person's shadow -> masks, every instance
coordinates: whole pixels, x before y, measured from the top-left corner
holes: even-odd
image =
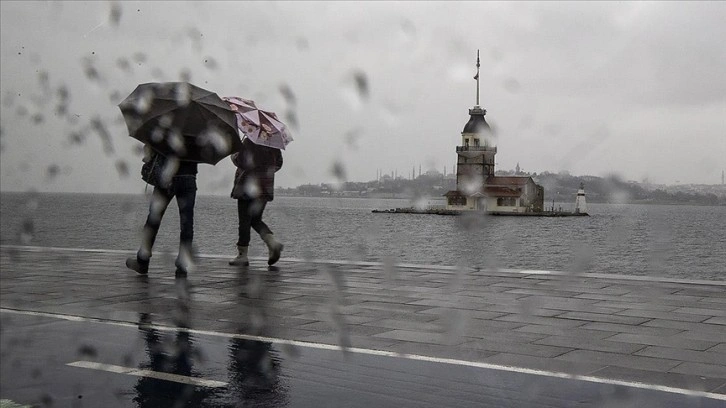
[[[151,314],[146,312],[139,313],[138,328],[144,339],[148,361],[140,364],[140,369],[152,371],[158,373],[165,373],[188,377],[194,377],[194,361],[198,361],[199,354],[195,348],[192,336],[189,332],[188,319],[189,306],[188,287],[185,276],[176,275],[175,283],[177,291],[177,311],[175,319],[179,329],[173,333],[159,330],[153,327]],[[141,376],[134,387],[136,394],[134,401],[139,408],[180,407],[196,407],[205,406],[205,400],[219,391],[197,385],[149,377]]]

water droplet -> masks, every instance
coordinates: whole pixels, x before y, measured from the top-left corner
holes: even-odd
[[[288,84],[281,84],[279,90],[288,105],[295,105],[296,103],[296,98],[292,90]]]
[[[128,177],[130,172],[129,171],[129,167],[126,161],[119,159],[116,163],[116,169],[119,175],[119,177],[124,178]]]
[[[512,93],[516,93],[520,91],[521,86],[519,82],[515,79],[513,78],[509,78],[504,82],[504,86],[506,90]]]
[[[86,345],[81,345],[78,349],[77,351],[80,356],[96,357],[97,355],[97,351],[94,346]]]
[[[122,10],[121,5],[117,2],[115,1],[110,4],[111,10],[110,8],[109,21],[110,21],[112,25],[117,26],[119,25],[121,18],[122,14]]]
[[[52,165],[49,165],[46,171],[48,180],[52,180],[59,175],[61,170],[59,165],[55,164],[50,164]]]

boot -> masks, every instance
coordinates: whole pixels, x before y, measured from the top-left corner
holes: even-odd
[[[238,253],[237,257],[229,261],[229,265],[238,266],[249,266],[248,253],[248,246],[243,246],[237,245]]]
[[[179,248],[179,253],[175,261],[175,265],[178,273],[185,274],[193,272],[194,268],[194,257],[193,250],[190,244],[181,244]]]
[[[149,260],[144,260],[140,259],[137,254],[137,256],[126,258],[126,264],[127,268],[135,271],[141,275],[146,275],[148,272],[149,264]]]
[[[268,265],[272,265],[279,261],[284,245],[275,240],[273,234],[267,234],[262,236],[263,241],[266,243],[269,251]]]

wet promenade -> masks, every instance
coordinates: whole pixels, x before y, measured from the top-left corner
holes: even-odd
[[[196,269],[183,280],[183,291],[175,275],[172,254],[155,254],[148,277],[139,276],[123,267],[128,251],[0,246],[0,305],[4,315],[56,316],[69,320],[137,325],[140,313],[152,316],[155,324],[172,327],[183,326],[201,333],[249,338],[320,349],[345,349],[349,353],[404,356],[409,360],[482,368],[605,384],[625,384],[632,387],[701,396],[722,403],[726,400],[726,282],[683,281],[613,275],[559,274],[541,271],[477,270],[456,267],[283,259],[269,271],[264,259],[253,258],[251,267],[240,269],[227,265],[227,256],[200,255]]]

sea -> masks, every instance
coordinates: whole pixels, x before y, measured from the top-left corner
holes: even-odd
[[[278,196],[268,205],[263,218],[284,245],[283,258],[315,259],[455,266],[583,273],[601,273],[719,281],[726,281],[726,207],[673,205],[588,204],[589,217],[510,217],[475,215],[450,216],[440,215],[375,213],[371,211],[412,206],[409,199],[323,198]],[[140,231],[148,211],[150,195],[30,193],[2,192],[0,196],[0,244],[101,249],[128,250],[131,256],[138,247]],[[236,251],[237,225],[236,201],[226,196],[198,195],[195,210],[195,245],[198,253],[233,257]],[[154,253],[177,253],[179,220],[176,202],[171,203],[163,220]],[[267,256],[264,244],[253,231],[250,256]],[[569,208],[574,203],[555,203],[555,207]],[[444,204],[433,199],[429,205]]]

